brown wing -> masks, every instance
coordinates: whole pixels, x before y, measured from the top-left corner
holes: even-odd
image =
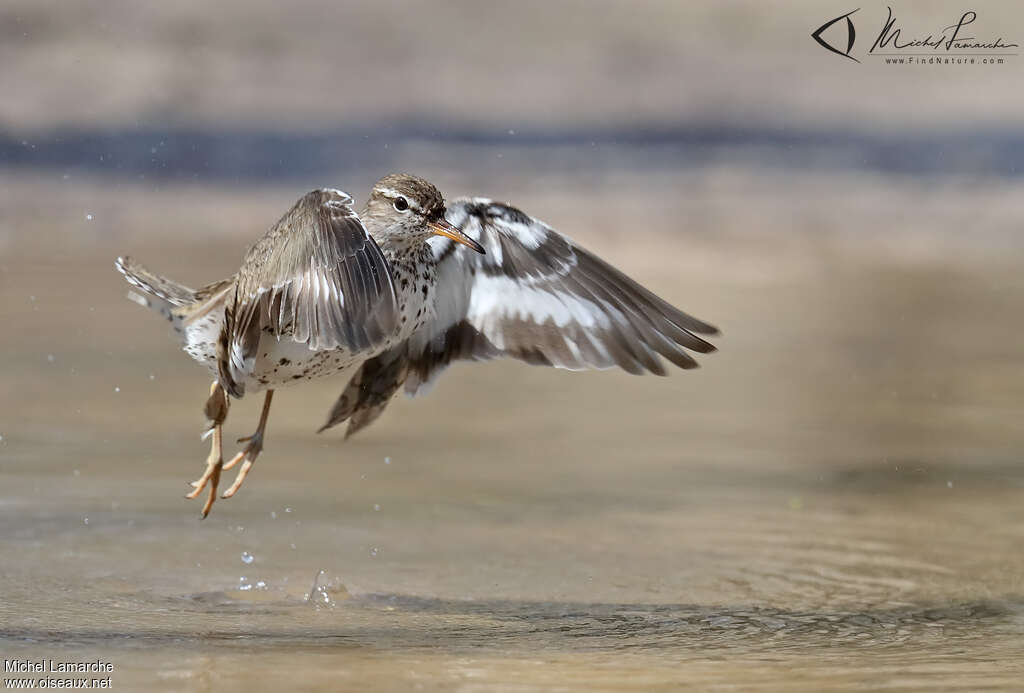
[[[305,344],[313,351],[343,349],[356,354],[379,345],[396,329],[398,316],[395,292],[387,262],[352,208],[352,198],[339,190],[323,189],[308,193],[247,253],[237,277],[234,296],[226,312],[219,367],[222,384],[236,397],[244,392],[243,379],[253,368],[260,338],[264,332]]]

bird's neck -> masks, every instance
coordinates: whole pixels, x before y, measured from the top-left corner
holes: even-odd
[[[425,239],[395,234],[393,235],[375,236],[375,239],[387,261],[393,264],[412,261],[423,262],[432,257],[432,251]]]

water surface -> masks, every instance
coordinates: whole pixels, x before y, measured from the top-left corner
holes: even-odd
[[[703,369],[666,378],[556,372],[510,363],[455,366],[427,398],[395,401],[380,423],[347,443],[337,432],[313,435],[343,384],[327,381],[281,392],[274,402],[265,450],[243,490],[199,522],[199,504],[180,497],[204,464],[201,406],[208,385],[202,372],[172,348],[166,327],[128,301],[110,261],[123,251],[196,284],[230,271],[246,243],[279,212],[292,190],[68,187],[57,212],[45,205],[47,183],[7,180],[0,244],[0,316],[7,327],[0,390],[0,648],[6,657],[112,661],[114,688],[162,690],[631,690],[1014,689],[1024,678],[1024,477],[1020,417],[1024,383],[1019,358],[1023,247],[1005,232],[1020,214],[1011,188],[964,190],[958,208],[986,209],[973,238],[938,232],[926,222],[950,211],[923,185],[850,179],[819,189],[813,179],[779,182],[722,171],[664,184],[624,179],[585,185],[560,198],[522,181],[509,183],[514,198],[596,249],[682,307],[723,327],[720,352],[702,359]],[[227,438],[250,434],[260,403],[248,398],[232,407]],[[622,202],[603,218],[583,212],[615,192]],[[686,233],[666,233],[672,213],[691,219]],[[889,232],[860,222],[880,215],[893,221]]]

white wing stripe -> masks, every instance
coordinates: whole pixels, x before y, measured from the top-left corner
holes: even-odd
[[[552,291],[538,288],[525,286],[520,282],[508,277],[478,277],[470,301],[468,316],[473,323],[481,322],[495,315],[529,321],[538,324],[552,320],[557,327],[565,327],[574,321],[586,328],[602,327],[607,328],[611,323],[607,305],[599,305],[585,298],[556,290]]]

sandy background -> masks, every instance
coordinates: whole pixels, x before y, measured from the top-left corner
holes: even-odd
[[[825,51],[808,38],[817,27],[853,7],[817,2],[622,2],[603,0],[479,4],[470,0],[424,3],[295,1],[137,3],[129,0],[66,3],[8,0],[0,11],[2,33],[0,91],[18,96],[0,104],[0,121],[13,128],[35,130],[56,126],[119,127],[158,122],[240,127],[269,124],[298,129],[406,118],[464,122],[503,127],[703,121],[819,128],[833,126],[886,129],[1016,127],[1022,108],[1018,68],[913,69],[913,76],[866,59],[860,66]],[[986,0],[970,5],[945,0],[921,4],[894,3],[896,15],[915,36],[939,32],[970,9],[979,13],[976,36],[1002,36],[1004,43],[1021,42],[1022,9],[1012,3]],[[884,23],[887,5],[879,3],[853,15],[859,37],[856,50],[863,54]]]

